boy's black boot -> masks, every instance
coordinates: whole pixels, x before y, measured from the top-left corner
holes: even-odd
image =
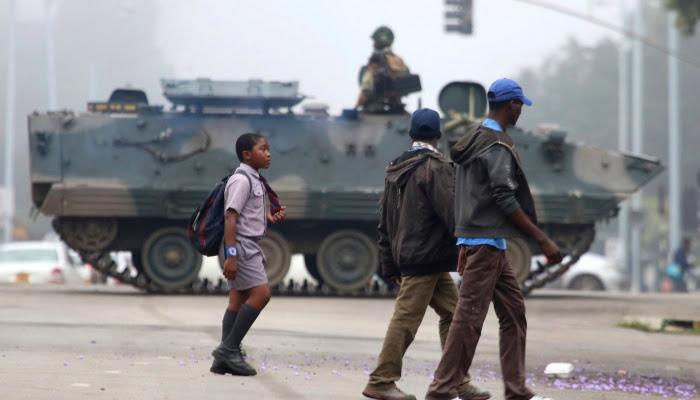
[[[210,372],[222,375],[226,374],[239,375],[233,370],[228,367],[225,362],[218,361],[215,358],[210,368]],[[239,348],[243,358],[245,358],[246,354],[245,350],[241,347]]]
[[[252,376],[257,374],[257,371],[244,360],[239,348],[236,348],[232,350],[227,348],[222,344],[211,353],[215,360],[223,363],[237,375],[248,376]]]
[[[229,368],[228,367],[224,362],[219,361],[215,359],[212,364],[210,368],[210,372],[217,374],[223,375],[229,373],[234,375],[234,371]]]

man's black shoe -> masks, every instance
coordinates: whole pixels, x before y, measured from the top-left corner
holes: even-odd
[[[239,349],[230,350],[222,345],[220,345],[211,353],[215,360],[224,363],[234,373],[238,375],[249,376],[256,375],[257,371],[245,361]]]

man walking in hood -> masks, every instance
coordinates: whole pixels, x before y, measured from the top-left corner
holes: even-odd
[[[526,328],[525,307],[522,294],[506,254],[506,238],[529,237],[535,239],[549,263],[561,263],[561,254],[555,243],[538,228],[534,203],[525,175],[513,142],[506,132],[508,127],[516,124],[523,106],[532,104],[517,83],[509,79],[500,79],[493,83],[488,91],[489,109],[488,120],[468,131],[452,149],[450,155],[456,166],[455,197],[456,236],[459,247],[458,272],[463,276],[457,307],[447,338],[442,357],[426,396],[428,400],[452,399],[459,396],[456,387],[466,375],[474,356],[489,305],[493,301],[500,327],[500,360],[507,400],[546,400],[542,397],[534,395],[525,385],[525,360]]]
[[[416,400],[415,396],[401,391],[395,384],[401,377],[403,356],[414,338],[428,307],[432,307],[440,318],[439,325],[440,343],[443,348],[457,302],[457,289],[449,273],[455,269],[457,258],[457,249],[454,243],[454,176],[452,163],[437,150],[438,140],[441,136],[439,114],[434,110],[423,108],[414,112],[411,120],[410,135],[413,142],[411,148],[393,161],[387,168],[384,193],[382,197],[379,227],[379,246],[383,275],[400,285],[394,311],[375,370],[370,375],[369,381],[362,393],[369,398],[385,400]],[[469,384],[469,377],[465,374],[457,386],[458,391],[471,400],[485,400],[490,398],[490,394]]]

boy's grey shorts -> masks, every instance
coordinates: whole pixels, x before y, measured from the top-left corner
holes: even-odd
[[[267,284],[268,280],[265,270],[265,257],[262,249],[255,240],[249,238],[238,236],[236,245],[238,254],[238,272],[235,280],[227,280],[227,289],[243,290],[262,285]],[[224,252],[224,244],[222,240],[219,252],[219,261],[222,269],[225,261]]]

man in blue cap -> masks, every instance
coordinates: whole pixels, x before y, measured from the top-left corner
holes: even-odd
[[[472,362],[489,305],[492,301],[499,321],[500,360],[507,400],[547,400],[533,394],[525,385],[525,351],[527,326],[523,296],[506,254],[506,238],[529,237],[534,238],[550,263],[560,263],[562,257],[555,243],[538,228],[534,202],[521,164],[512,140],[505,131],[516,124],[523,106],[532,104],[519,85],[510,79],[499,79],[492,84],[488,91],[489,109],[488,119],[468,131],[450,151],[451,158],[456,163],[455,198],[456,235],[459,247],[458,272],[463,276],[457,308],[448,335],[442,356],[425,399],[432,400],[451,399],[458,396],[464,400],[456,386],[460,384]]]
[[[457,248],[454,244],[454,176],[452,163],[437,150],[438,140],[441,136],[439,114],[433,110],[424,108],[414,112],[411,120],[410,135],[413,142],[410,149],[391,162],[387,168],[384,193],[381,200],[380,222],[378,227],[380,255],[383,275],[400,285],[394,311],[375,370],[371,374],[363,395],[369,398],[387,400],[416,400],[415,396],[402,392],[395,384],[401,377],[403,356],[414,338],[429,305],[440,316],[439,331],[442,347],[444,345],[457,302],[457,289],[449,273],[454,270],[457,260]],[[457,386],[460,393],[470,393],[472,400],[485,400],[490,398],[489,394],[469,384],[469,378],[466,374]]]

